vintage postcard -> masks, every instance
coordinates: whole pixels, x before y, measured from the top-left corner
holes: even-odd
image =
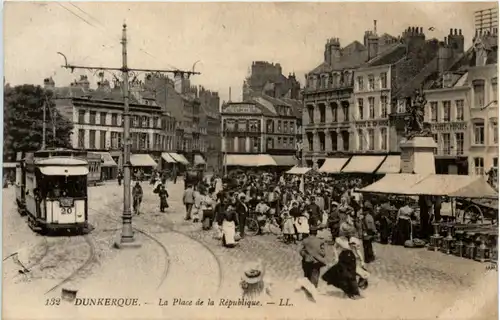
[[[2,211],[3,215],[2,318],[9,319],[498,319],[498,4],[494,2],[330,2],[316,3],[34,2],[7,1],[4,6],[3,167]]]

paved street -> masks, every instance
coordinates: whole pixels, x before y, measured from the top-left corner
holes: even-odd
[[[144,193],[143,218],[134,219],[134,225],[155,237],[157,242],[136,231],[136,236],[142,246],[139,250],[112,251],[111,246],[119,233],[122,191],[114,182],[89,189],[90,204],[89,219],[95,229],[91,234],[96,244],[96,260],[89,269],[66,285],[78,289],[81,296],[92,296],[96,294],[134,292],[142,297],[147,296],[154,304],[158,296],[177,297],[202,297],[218,295],[237,295],[241,268],[244,263],[258,258],[263,260],[267,274],[277,286],[292,291],[295,280],[301,276],[300,259],[295,245],[284,245],[271,235],[246,237],[235,250],[223,248],[218,240],[214,240],[212,231],[201,231],[201,225],[183,221],[184,212],[181,201],[184,184],[180,183],[168,185],[170,209],[164,214],[159,213],[157,195],[153,194],[150,185],[143,183]],[[494,281],[484,284],[485,279],[497,280],[496,271],[485,276],[485,266],[479,263],[425,250],[376,245],[377,261],[368,266],[372,276],[364,299],[354,302],[338,298],[338,291],[332,288],[326,288],[326,303],[314,308],[318,315],[325,318],[338,317],[370,318],[373,314],[383,314],[385,318],[419,315],[419,318],[437,317],[453,304],[463,294],[481,297],[492,287]],[[10,276],[19,280],[5,282],[6,297],[12,297],[12,293],[30,293],[33,299],[43,301],[43,290],[50,287],[78,266],[86,258],[87,252],[81,237],[71,238],[48,238],[51,248],[45,258],[23,280],[16,273],[18,267],[8,260],[4,264],[4,281]],[[6,189],[4,193],[4,222],[7,227],[18,231],[7,237],[4,243],[4,255],[18,248],[22,248],[21,259],[35,260],[45,252],[42,238],[32,233],[7,199],[13,197],[13,189]],[[162,311],[154,308],[147,314],[156,317],[164,316]],[[476,309],[481,307],[478,303],[486,300],[487,296],[473,300]],[[77,309],[82,317],[89,316],[89,309]],[[280,310],[297,318],[298,310]],[[133,318],[136,313],[127,311],[126,318]],[[448,311],[447,319],[456,317]],[[466,298],[461,307],[472,301]],[[325,307],[333,302],[336,307]],[[60,313],[55,312],[54,317],[61,317]],[[102,317],[97,308],[94,312]],[[133,266],[126,266],[133,260]],[[228,316],[227,310],[222,315]]]

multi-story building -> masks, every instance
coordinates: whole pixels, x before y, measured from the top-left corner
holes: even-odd
[[[265,94],[270,97],[279,98],[300,99],[299,95],[300,91],[300,84],[297,80],[294,73],[287,77],[283,75],[281,66],[278,62],[276,64],[263,61],[253,61],[250,71],[250,75],[245,79],[242,90],[242,95],[243,101],[249,100],[254,96]]]
[[[302,101],[284,98],[278,99],[265,95],[261,95],[244,102],[228,102],[222,106],[223,135],[222,139],[223,149],[227,159],[223,162],[227,166],[251,166],[274,165],[289,167],[297,164],[296,154],[296,144],[301,137],[300,129]]]
[[[221,150],[221,126],[220,103],[220,99],[218,93],[206,89],[200,86],[198,91],[198,95],[201,103],[201,123],[206,123],[207,130],[206,139],[204,143],[207,162],[207,169],[210,171],[218,171],[221,167],[223,159]]]
[[[116,168],[123,165],[122,151],[123,147],[123,98],[120,83],[116,82],[112,89],[108,80],[100,80],[96,90],[91,90],[86,76],[81,76],[80,80],[73,83],[68,87],[55,88],[53,79],[44,79],[45,88],[54,90],[55,94],[56,108],[69,120],[73,123],[73,132],[71,137],[72,147],[102,154],[104,161],[103,167],[111,167],[115,169],[107,172],[108,179],[116,176]],[[133,166],[151,168],[157,167],[162,157],[169,157],[168,152],[175,155],[175,119],[157,105],[153,97],[143,96],[132,94],[130,98],[131,126],[130,134],[131,152],[131,162]],[[132,87],[138,83],[131,83]]]

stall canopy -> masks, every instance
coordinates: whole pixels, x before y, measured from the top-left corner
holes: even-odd
[[[304,167],[300,167],[296,166],[285,172],[288,174],[303,175],[310,171],[311,169],[312,168]]]
[[[169,153],[164,152],[164,153],[161,154],[162,159],[168,163],[176,163],[176,162]]]
[[[265,154],[261,154],[257,155],[248,154],[246,155],[226,155],[225,162],[226,166],[238,166],[249,167],[270,166],[276,166],[276,163],[273,158],[269,155]]]
[[[461,197],[474,198],[470,195],[467,195],[465,191],[470,190],[475,186],[481,185],[480,179],[485,183],[484,178],[475,176],[465,175],[443,174],[438,174],[434,175],[430,175],[422,181],[409,189],[407,194],[418,195],[431,195],[442,196]],[[477,195],[477,197],[482,197],[481,195]],[[480,193],[480,190],[476,191]]]
[[[344,166],[348,160],[350,158],[327,158],[321,167],[318,171],[318,172],[329,173],[339,173]]]
[[[296,165],[298,163],[297,162],[296,158],[292,155],[273,155],[272,157],[274,161],[275,161],[277,166],[287,166],[291,167]]]
[[[194,157],[194,164],[195,166],[200,165],[205,165],[206,163],[202,156],[197,154],[195,154]]]
[[[101,167],[116,167],[117,165],[115,161],[113,159],[110,153],[106,152],[93,152],[100,155],[101,155],[101,159],[103,160]]]
[[[493,189],[484,179],[483,177],[476,177],[478,178],[466,186],[456,190],[449,195],[452,197],[475,198],[483,198],[498,199],[498,192]]]
[[[366,155],[368,156],[353,156],[347,164],[341,171],[343,173],[374,173],[382,162],[386,156],[372,156]]]
[[[130,158],[130,161],[133,167],[156,167],[157,163],[153,160],[151,156],[147,154],[132,154]]]
[[[401,160],[399,155],[388,155],[382,164],[376,172],[378,174],[400,173],[400,166]]]
[[[383,178],[372,184],[357,191],[360,192],[375,193],[392,194],[409,194],[408,192],[410,188],[425,179],[427,175],[417,174],[386,174]]]
[[[185,165],[189,165],[189,161],[182,155],[177,153],[169,153],[170,156],[177,162]]]

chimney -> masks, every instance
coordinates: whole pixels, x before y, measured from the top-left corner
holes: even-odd
[[[341,55],[340,48],[340,43],[339,38],[331,38],[330,41],[330,65],[332,65],[332,66],[340,62]]]
[[[376,20],[374,20],[374,28],[373,32],[368,32],[367,42],[368,56],[368,60],[372,59],[378,55],[379,39],[377,34],[376,33]]]
[[[443,74],[448,68],[451,61],[453,57],[453,49],[449,46],[447,38],[445,36],[444,42],[439,43],[438,54],[438,68],[439,74]]]
[[[55,86],[55,83],[51,76],[50,78],[48,78],[44,79],[44,88],[47,90],[54,90]],[[5,82],[5,79],[4,80]]]
[[[183,93],[184,77],[183,73],[179,72],[175,72],[174,75],[174,88],[177,93],[181,94]]]
[[[324,54],[324,62],[330,65],[331,63],[331,53],[330,55],[331,50],[330,45],[330,39],[327,39],[327,41],[325,45]]]

